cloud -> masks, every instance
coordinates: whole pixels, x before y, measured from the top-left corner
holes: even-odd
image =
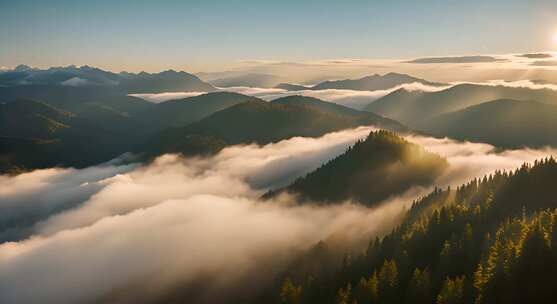
[[[557,155],[557,150],[549,148],[539,149],[522,149],[498,151],[494,146],[488,144],[456,141],[448,138],[438,138],[419,136],[407,136],[406,138],[410,141],[423,146],[428,150],[444,157],[448,160],[450,167],[438,180],[439,186],[446,186],[451,185],[456,186],[466,182],[473,178],[480,177],[498,170],[512,170],[527,162],[532,164],[535,160],[544,158],[551,155]]]
[[[525,54],[520,54],[515,56],[518,57],[533,59],[540,59],[553,58],[553,55],[548,53],[529,53]]]
[[[537,60],[539,61],[535,61],[529,65],[533,66],[544,67],[548,67],[557,66],[557,60]]]
[[[244,198],[231,198],[209,195],[200,195],[181,200],[168,200],[149,208],[139,209],[123,217],[108,217],[87,228],[66,231],[47,238],[38,238],[16,244],[10,243],[0,246],[0,262],[2,269],[0,276],[0,291],[5,303],[69,303],[88,302],[110,296],[112,290],[124,289],[130,285],[140,287],[131,289],[123,303],[135,298],[143,300],[167,292],[174,282],[181,282],[184,286],[206,276],[210,276],[213,290],[242,283],[253,288],[255,282],[248,279],[260,276],[267,280],[272,279],[261,274],[275,273],[290,260],[288,255],[305,250],[320,240],[340,241],[343,237],[369,234],[393,218],[382,212],[374,212],[358,206],[348,205],[315,208],[307,206],[285,207],[278,202],[260,203]],[[219,302],[224,300],[221,295],[208,292],[195,302]],[[264,283],[257,280],[256,287]],[[360,230],[364,226],[368,231]]]
[[[253,96],[265,99],[267,96],[271,96],[277,94],[281,94],[286,92],[286,90],[277,88],[261,88],[257,87],[239,86],[235,86],[231,87],[219,87],[218,89],[225,91],[234,92],[241,94]]]
[[[260,290],[297,255],[322,240],[348,250],[376,235],[386,233],[399,222],[403,210],[417,197],[431,190],[427,188],[414,188],[401,195],[392,197],[377,208],[372,209],[348,203],[329,206],[295,205],[291,196],[282,196],[273,201],[260,202],[258,198],[268,189],[281,186],[314,169],[327,160],[341,153],[359,138],[365,137],[372,128],[360,128],[332,133],[319,138],[295,138],[264,146],[250,145],[229,147],[210,158],[185,158],[165,154],[149,165],[133,167],[111,164],[104,168],[40,170],[13,177],[2,176],[2,201],[15,206],[34,202],[36,198],[52,193],[56,188],[61,193],[76,192],[71,195],[58,195],[60,203],[80,197],[82,201],[71,210],[63,210],[32,227],[33,234],[30,238],[0,245],[0,303],[143,302],[161,298],[178,289],[189,297],[190,302],[220,303],[226,300],[233,302]],[[423,145],[429,150],[447,157],[451,168],[437,181],[441,185],[454,185],[497,169],[511,169],[523,163],[552,154],[554,150],[519,150],[498,152],[490,145],[407,135],[409,140]]]
[[[151,93],[131,94],[128,95],[132,96],[137,97],[145,100],[150,102],[157,103],[165,102],[165,101],[185,98],[197,96],[202,95],[208,92],[165,92],[163,93]]]
[[[542,83],[529,80],[508,81],[502,80],[491,80],[484,82],[453,82],[445,86],[431,86],[416,82],[404,84],[386,90],[366,91],[337,89],[288,91],[283,89],[273,88],[243,87],[233,87],[219,88],[220,90],[238,93],[257,97],[268,101],[287,96],[300,95],[312,97],[335,103],[358,110],[361,110],[374,101],[397,90],[402,89],[409,91],[436,92],[445,90],[453,86],[461,84],[471,84],[489,86],[501,86],[517,88],[527,88],[535,90],[548,89],[557,91],[557,85],[549,83]],[[204,92],[185,92],[183,93],[132,94],[132,96],[138,97],[153,102],[163,102],[169,100],[205,94]]]
[[[385,90],[368,91],[350,90],[335,89],[315,90],[311,90],[289,91],[281,89],[272,89],[241,87],[234,87],[224,88],[225,90],[243,94],[255,96],[269,101],[286,96],[300,95],[312,97],[346,106],[354,109],[361,110],[370,103],[390,93],[399,89],[405,89],[409,91],[424,91],[428,92],[439,91],[448,88],[448,86],[443,87],[439,86],[430,86],[419,83],[408,83]]]
[[[0,176],[0,200],[2,209],[13,208],[13,212],[4,211],[3,216],[7,222],[15,219],[9,216],[23,210],[17,210],[29,204],[31,211],[52,208],[52,204],[76,206],[74,201],[81,198],[88,201],[79,207],[56,215],[38,225],[41,229],[34,231],[38,233],[51,233],[71,227],[80,227],[93,223],[105,216],[123,214],[132,210],[151,206],[166,198],[183,198],[198,194],[207,194],[237,196],[249,194],[253,197],[258,197],[265,189],[283,186],[291,182],[295,178],[316,168],[325,161],[341,153],[358,139],[365,137],[373,128],[363,127],[354,130],[331,133],[319,138],[304,138],[298,137],[261,147],[256,145],[234,146],[225,149],[212,158],[192,158],[184,159],[170,155],[159,157],[152,165],[135,168],[137,165],[120,165],[116,162],[80,170],[72,169],[56,169],[38,170],[13,177],[9,176]],[[164,177],[174,182],[165,184],[160,182]],[[162,178],[160,171],[167,172]]]
[[[89,81],[85,79],[77,77],[73,77],[62,82],[60,84],[64,86],[71,86],[76,87],[81,86],[85,86],[89,84]]]
[[[514,88],[525,88],[535,90],[543,90],[545,89],[557,91],[557,85],[550,83],[546,83],[542,81],[522,80],[515,81],[495,80],[484,82],[455,82],[451,85],[466,84],[471,84],[487,86],[500,86]]]
[[[123,165],[115,163],[82,169],[66,169],[58,168],[44,169],[18,175],[14,177],[0,175],[0,242],[22,238],[30,235],[32,226],[38,222],[45,219],[51,215],[76,206],[85,201],[92,195],[102,189],[104,185],[98,182],[109,177],[132,170],[137,166],[133,164]]]
[[[454,63],[458,64],[463,63],[483,63],[502,62],[507,60],[500,59],[492,56],[460,56],[456,57],[434,57],[420,58],[408,61],[405,61],[405,63],[424,64],[439,64]]]
[[[358,139],[366,136],[371,128],[359,128],[354,130],[332,133],[319,138],[297,138],[261,147],[254,145],[230,147],[212,158],[185,159],[172,155],[162,156],[152,164],[98,180],[99,176],[72,181],[75,191],[82,191],[82,185],[100,184],[98,191],[77,207],[54,216],[35,227],[33,238],[0,245],[0,298],[5,303],[19,302],[64,303],[86,302],[101,298],[119,288],[125,288],[130,284],[139,284],[141,291],[149,291],[147,296],[154,296],[144,278],[151,277],[155,286],[171,288],[173,282],[189,282],[205,275],[215,274],[214,288],[245,282],[242,278],[252,278],[266,265],[275,271],[301,250],[305,250],[321,240],[342,242],[346,232],[363,242],[371,234],[381,230],[383,224],[394,223],[393,216],[350,204],[327,207],[287,206],[288,198],[273,202],[260,202],[256,199],[267,189],[289,183],[297,176],[314,169],[323,162],[341,153]],[[15,188],[49,191],[53,179],[71,179],[67,172],[59,171],[48,172],[49,179],[41,176],[45,171],[35,171],[22,178],[5,176]],[[25,288],[18,288],[13,280],[25,281]],[[30,182],[33,176],[42,182],[39,187]],[[65,290],[77,282],[81,288]],[[55,268],[61,271],[56,276],[51,275]],[[400,213],[401,209],[397,208],[390,211]],[[131,294],[140,295],[139,290]]]

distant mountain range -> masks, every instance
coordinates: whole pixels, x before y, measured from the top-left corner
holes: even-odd
[[[311,86],[307,86],[295,84],[283,83],[281,83],[274,87],[276,88],[285,90],[290,91],[296,91],[311,90],[312,88]]]
[[[366,125],[404,132],[416,130],[437,136],[446,136],[457,139],[484,142],[500,147],[539,147],[547,145],[557,147],[557,92],[549,89],[536,89],[474,84],[462,84],[437,92],[410,91],[399,89],[367,105],[364,112],[310,97],[290,96],[267,102],[255,97],[226,92],[212,92],[193,97],[168,101],[156,104],[128,95],[128,92],[158,92],[175,88],[179,90],[215,89],[189,73],[170,71],[154,74],[143,73],[135,74],[123,73],[117,74],[90,67],[70,67],[41,70],[19,65],[16,69],[0,73],[0,115],[0,172],[50,167],[56,165],[82,167],[108,160],[122,153],[131,151],[151,157],[170,152],[192,155],[214,153],[229,145],[254,143],[266,144],[297,136],[320,136],[329,132]],[[430,85],[438,85],[406,75],[390,73],[382,76],[376,75],[356,80],[328,81],[311,88],[379,89],[407,82],[418,82]],[[87,80],[87,84],[71,85],[61,83],[76,77]]]
[[[399,131],[408,131],[409,129],[395,121],[372,114],[354,110],[313,98],[298,96],[292,96],[269,102],[258,100],[253,100],[232,106],[184,127],[167,129],[153,136],[153,140],[147,143],[144,149],[152,156],[167,153],[200,154],[213,153],[228,145],[253,143],[266,144],[297,136],[307,136],[311,137],[320,136],[330,132],[366,125],[373,125]]]
[[[154,104],[135,97],[104,92],[85,87],[79,87],[26,85],[0,88],[0,98],[11,101],[0,105],[0,172],[12,172],[29,169],[51,167],[56,165],[82,167],[109,160],[125,152],[145,153],[149,157],[168,152],[178,152],[191,155],[217,152],[227,145],[254,142],[263,144],[289,138],[293,136],[318,136],[329,132],[362,125],[376,125],[387,128],[404,131],[408,129],[395,121],[367,112],[358,111],[316,99],[298,96],[283,98],[270,103],[254,97],[228,92],[217,92]]]
[[[259,101],[260,99],[253,97],[235,93],[227,92],[215,92],[197,96],[163,102],[158,104],[147,112],[142,113],[139,119],[156,129],[160,129],[170,127],[178,127],[187,125],[206,117],[218,111],[225,109],[234,105],[250,101]]]
[[[138,74],[133,74],[125,73],[120,81],[120,85],[127,93],[146,93],[179,92],[209,92],[216,91],[216,88],[209,84],[200,80],[197,76],[182,71],[178,72],[171,70],[162,72],[153,74],[142,72]]]
[[[521,101],[506,99],[502,99],[483,103],[457,111],[433,117],[418,124],[418,128],[431,134],[450,137],[456,139],[490,143],[499,147],[518,148],[523,146],[534,147],[552,146],[557,147],[557,106],[536,102]]]
[[[295,105],[312,107],[328,112],[340,115],[373,120],[373,122],[391,129],[402,131],[407,131],[406,127],[393,120],[384,118],[384,117],[371,113],[372,112],[361,111],[350,108],[334,103],[325,101],[312,97],[298,95],[294,95],[276,99],[271,102],[274,104],[291,105]]]
[[[236,76],[221,78],[207,81],[214,86],[223,88],[228,87],[234,87],[243,86],[252,87],[271,88],[275,86],[281,82],[281,78],[277,76],[266,74],[249,73]]]
[[[483,85],[471,84],[460,84],[441,91],[433,92],[413,91],[409,91],[402,89],[395,91],[371,103],[364,109],[371,112],[400,121],[411,126],[416,124],[421,121],[441,114],[459,110],[488,101],[499,99],[533,100],[551,104],[557,104],[557,92],[549,89],[536,89],[500,86]]]
[[[420,146],[410,143],[392,132],[384,131],[373,132],[363,141],[358,142],[343,154],[326,163],[316,170],[297,180],[290,186],[267,193],[264,197],[269,198],[284,192],[298,195],[302,201],[317,203],[337,203],[350,200],[370,206],[374,205],[386,199],[390,196],[402,193],[413,186],[429,186],[444,170],[448,165],[444,159],[435,154],[426,151]]]
[[[106,161],[124,152],[127,147],[132,143],[138,132],[132,133],[130,128],[116,128],[105,123],[87,119],[72,113],[55,108],[43,102],[24,99],[19,99],[7,104],[0,104],[0,172],[11,172],[33,168],[43,168],[57,166],[73,166],[82,167]]]
[[[184,72],[179,72],[171,70],[158,73],[150,73],[142,72],[137,74],[124,72],[118,74],[87,66],[75,67],[77,66],[58,67],[54,67],[47,69],[36,69],[24,65],[20,65],[14,69],[0,72],[0,86],[8,86],[51,85],[75,87],[106,87],[116,91],[122,91],[126,93],[153,93],[175,91],[191,91],[208,92],[216,90],[213,86],[200,80],[197,76]]]
[[[557,92],[549,89],[535,89],[514,87],[468,84],[460,84],[439,92],[429,92],[409,91],[402,89],[393,92],[369,104],[364,110],[397,120],[415,129],[439,136],[446,136],[458,139],[483,142],[502,147],[539,147],[548,145],[557,146],[555,127],[555,110],[557,106]]]
[[[281,83],[276,87],[291,91],[304,90],[315,90],[338,89],[366,91],[384,90],[393,88],[404,84],[415,83],[419,83],[431,86],[441,86],[445,84],[432,82],[404,74],[394,73],[387,73],[389,74],[381,75],[377,74],[357,79],[350,79],[330,81],[325,81],[313,86],[308,86],[294,85],[286,83]]]

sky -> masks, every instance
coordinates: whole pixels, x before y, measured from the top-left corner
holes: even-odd
[[[14,1],[0,0],[0,66],[11,67],[21,63],[39,67],[67,65],[91,65],[115,71],[154,71],[171,68],[196,72],[225,70],[230,65],[252,60],[304,61],[343,58],[412,58],[428,56],[466,55],[546,51],[557,48],[557,0],[475,0],[465,1],[441,0],[405,1],[399,0],[351,1],[250,1],[143,1],[139,0],[103,1],[34,1],[22,0]]]

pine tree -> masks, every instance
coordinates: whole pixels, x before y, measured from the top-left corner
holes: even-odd
[[[417,267],[414,271],[407,290],[407,294],[405,300],[406,303],[424,304],[431,303],[431,283],[430,274],[429,270],[420,271]]]
[[[350,283],[349,283],[343,288],[339,289],[337,296],[337,300],[336,303],[339,304],[348,304],[350,303],[351,291],[352,288]]]
[[[391,303],[396,303],[399,297],[398,290],[399,283],[398,280],[398,270],[396,262],[393,260],[385,260],[385,261],[379,272],[378,279],[378,283],[379,297],[382,302]]]
[[[295,286],[292,281],[288,278],[283,282],[280,295],[282,303],[289,304],[296,304],[300,303],[301,293],[302,291],[300,286]]]
[[[460,276],[462,277],[457,277],[453,279],[447,277],[444,283],[440,293],[437,297],[437,304],[463,304],[464,300],[465,276]]]

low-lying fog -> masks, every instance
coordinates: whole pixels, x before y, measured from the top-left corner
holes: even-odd
[[[337,89],[289,91],[283,89],[277,88],[237,87],[230,87],[218,88],[223,91],[233,92],[256,97],[269,101],[286,96],[300,95],[312,97],[346,106],[357,110],[361,110],[374,101],[396,90],[403,89],[410,91],[435,92],[444,90],[455,85],[467,83],[471,84],[495,86],[502,86],[518,88],[528,88],[536,90],[544,89],[557,90],[557,85],[553,84],[542,84],[533,82],[529,80],[512,81],[495,80],[487,82],[454,82],[444,86],[431,86],[416,82],[401,85],[385,90],[366,91]],[[156,103],[206,94],[206,92],[164,92],[166,93],[146,94],[132,94],[132,96],[138,97],[150,102]]]
[[[13,241],[0,244],[0,299],[6,303],[71,303],[112,300],[125,293],[125,302],[139,302],[154,299],[179,283],[185,286],[202,278],[207,291],[219,291],[205,297],[208,302],[245,283],[251,289],[262,286],[298,253],[306,250],[322,240],[349,250],[375,236],[387,232],[400,221],[402,212],[413,200],[432,189],[412,189],[401,196],[391,198],[376,208],[371,209],[345,202],[334,206],[295,205],[293,197],[283,196],[271,202],[261,202],[258,198],[269,189],[287,184],[341,153],[357,140],[365,137],[374,128],[360,128],[331,133],[319,138],[295,138],[264,146],[250,145],[229,147],[210,158],[184,158],[174,155],[165,155],[146,165],[122,163],[118,161],[84,169],[53,169],[39,170],[15,176],[0,176],[0,238]],[[555,150],[518,150],[498,152],[490,145],[408,135],[407,139],[447,158],[451,166],[436,183],[441,186],[455,185],[498,169],[509,170],[555,153]],[[134,292],[118,293],[129,288]]]

